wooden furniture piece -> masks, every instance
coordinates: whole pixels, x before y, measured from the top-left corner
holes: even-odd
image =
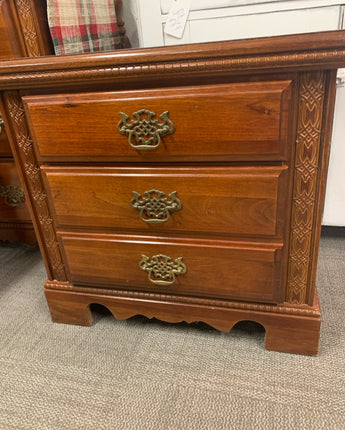
[[[0,60],[21,57],[35,57],[53,54],[54,50],[51,40],[47,19],[45,0],[0,0]],[[32,245],[37,243],[29,212],[26,206],[24,191],[21,185],[8,141],[6,129],[0,109],[0,240],[20,241]],[[125,47],[130,47],[122,18],[122,0],[116,0],[115,4],[121,41]]]
[[[107,306],[118,319],[138,314],[170,321],[203,321],[220,330],[228,331],[240,320],[254,320],[266,328],[266,349],[311,355],[317,353],[320,327],[320,312],[315,285],[317,259],[335,91],[336,69],[345,65],[345,33],[341,31],[291,36],[75,56],[16,60],[0,64],[0,88],[4,114],[17,164],[27,191],[30,206],[48,274],[45,291],[53,320],[57,322],[91,325],[90,303]]]
[[[0,0],[0,59],[51,54],[52,50],[49,37],[43,37],[49,34],[44,12],[43,2],[23,1],[16,1]],[[7,133],[0,108],[0,240],[20,241],[32,245],[37,243],[29,212],[26,205],[24,191],[21,185],[8,141]]]

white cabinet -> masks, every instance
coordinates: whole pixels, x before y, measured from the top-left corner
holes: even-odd
[[[324,225],[337,226],[345,226],[345,83],[341,83],[337,88],[335,109],[332,140],[328,174],[326,195],[323,222]]]
[[[125,0],[126,8],[131,10],[132,15],[137,24],[137,34],[139,47],[148,47],[235,39],[332,30],[344,28],[344,19],[345,1],[323,0],[190,0],[190,11],[183,36],[179,39],[168,35],[163,32],[169,10],[177,0]],[[345,86],[338,86],[337,95],[327,189],[323,225],[345,226],[345,159]]]
[[[191,8],[183,37],[179,39],[164,34],[164,28],[170,8],[172,7],[176,0],[127,0],[128,5],[135,4],[135,12],[138,24],[139,43],[141,47],[145,47],[224,40],[285,34],[292,34],[328,30],[334,30],[341,28],[343,19],[343,7],[341,2],[332,0],[201,0],[190,0]]]

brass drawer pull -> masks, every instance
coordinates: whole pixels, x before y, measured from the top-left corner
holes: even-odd
[[[25,202],[25,196],[23,188],[15,185],[11,185],[3,186],[0,185],[0,196],[4,198],[5,202],[8,206],[15,207],[16,207]]]
[[[145,191],[143,196],[136,191],[132,191],[133,197],[130,203],[133,208],[139,211],[141,220],[147,223],[163,223],[168,221],[171,213],[178,211],[182,208],[182,204],[180,200],[177,196],[177,192],[175,191],[166,196],[164,192],[153,189],[154,190]]]
[[[128,123],[129,117],[125,112],[120,112],[121,120],[118,125],[118,131],[122,134],[128,136],[128,141],[131,147],[140,150],[152,150],[158,148],[161,142],[161,138],[167,135],[172,134],[175,130],[175,126],[169,118],[169,113],[167,110],[160,115],[160,119],[164,122],[160,123],[158,119],[153,119],[156,115],[156,113],[145,109],[142,109],[132,114],[135,119]],[[134,139],[136,143],[132,143]]]
[[[0,134],[1,134],[3,129],[5,125],[4,121],[0,112]]]
[[[187,267],[182,261],[183,257],[179,257],[174,260],[170,257],[162,254],[152,256],[152,258],[142,254],[142,258],[138,266],[143,270],[149,273],[148,279],[154,284],[163,285],[170,285],[174,283],[176,275],[185,274],[187,271]]]

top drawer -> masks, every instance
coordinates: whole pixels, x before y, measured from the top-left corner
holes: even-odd
[[[49,95],[43,96],[27,96],[23,98],[36,145],[42,160],[114,161],[147,162],[194,161],[285,160],[287,152],[287,127],[289,112],[291,81],[269,81],[216,85],[116,92]]]

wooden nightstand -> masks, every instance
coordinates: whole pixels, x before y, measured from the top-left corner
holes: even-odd
[[[29,197],[48,274],[45,290],[53,321],[89,325],[92,319],[89,307],[93,302],[107,306],[118,319],[140,314],[168,321],[202,321],[227,332],[239,320],[254,320],[266,328],[266,349],[305,354],[317,354],[320,324],[320,312],[315,285],[317,257],[335,90],[336,68],[345,65],[345,32],[329,33],[127,51],[112,53],[11,61],[0,66],[0,88],[15,155]]]

